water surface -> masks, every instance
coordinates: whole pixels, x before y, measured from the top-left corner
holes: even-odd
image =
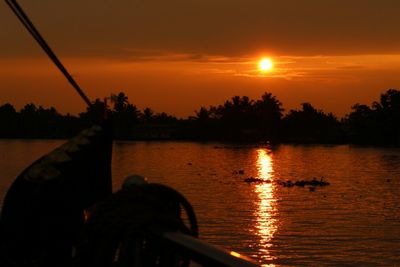
[[[114,146],[113,163],[113,186],[116,191],[125,177],[131,174],[141,174],[148,177],[151,182],[161,183],[174,187],[185,195],[195,208],[200,224],[201,238],[216,245],[249,255],[267,266],[395,266],[400,264],[400,149],[345,146],[306,146],[282,145],[274,147],[225,145],[216,143],[166,142],[116,142]],[[3,198],[6,189],[18,173],[35,159],[59,145],[63,141],[52,141],[0,140],[0,197]],[[309,179],[323,177],[332,184],[311,192],[308,188],[295,187],[289,188],[279,185],[278,181]],[[263,184],[247,184],[243,180],[248,177],[256,177],[271,181]],[[238,170],[243,170],[245,174],[239,174]]]

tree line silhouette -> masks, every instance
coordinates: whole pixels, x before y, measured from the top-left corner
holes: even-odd
[[[110,114],[114,123],[115,135],[116,139],[128,139],[139,140],[144,139],[213,140],[238,141],[259,141],[282,142],[311,143],[347,143],[400,146],[400,90],[390,89],[381,94],[379,101],[375,101],[369,106],[365,104],[356,104],[352,106],[352,111],[343,118],[339,119],[332,114],[317,109],[309,103],[302,103],[300,109],[291,109],[285,115],[282,103],[270,93],[264,93],[260,99],[254,100],[246,96],[235,96],[218,106],[202,107],[192,116],[185,119],[179,119],[164,112],[156,114],[150,107],[141,110],[131,103],[123,92],[111,96]],[[98,115],[104,108],[104,102],[96,99],[91,107],[76,116],[60,114],[54,107],[46,108],[32,104],[28,104],[18,111],[9,103],[0,106],[0,138],[67,138],[75,134],[96,119]]]

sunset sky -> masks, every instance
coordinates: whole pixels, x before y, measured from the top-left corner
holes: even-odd
[[[95,0],[78,1],[20,0],[19,2],[64,64],[91,99],[100,98],[123,90],[128,96],[130,101],[140,108],[150,107],[157,112],[164,111],[180,117],[191,115],[202,106],[216,105],[235,95],[246,95],[252,98],[258,98],[266,91],[273,93],[283,103],[286,110],[299,107],[301,102],[310,102],[317,108],[342,116],[350,111],[350,106],[358,102],[368,104],[377,99],[381,93],[390,88],[400,88],[400,1],[396,0],[170,0],[121,0],[117,1]],[[63,113],[77,113],[85,110],[85,105],[12,13],[3,0],[0,6],[0,105],[9,102],[19,108],[30,102],[46,106],[54,106]],[[259,72],[258,63],[263,56],[273,60],[274,68],[267,72]]]

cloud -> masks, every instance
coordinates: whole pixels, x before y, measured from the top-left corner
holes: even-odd
[[[400,17],[397,12],[400,8],[400,1],[394,0],[373,1],[369,0],[302,0],[273,0],[195,0],[191,1],[177,0],[165,1],[121,0],[116,3],[105,0],[40,1],[26,0],[22,5],[48,41],[60,55],[70,57],[85,57],[124,58],[135,57],[146,61],[147,51],[167,51],[173,54],[182,54],[184,57],[176,60],[185,60],[186,53],[201,62],[203,55],[219,55],[223,58],[252,57],[260,53],[267,53],[276,56],[290,55],[295,56],[330,55],[393,54],[400,53]],[[0,9],[0,23],[4,26],[0,34],[0,57],[23,57],[29,55],[43,56],[37,47],[4,4]],[[137,51],[134,56],[131,51]]]

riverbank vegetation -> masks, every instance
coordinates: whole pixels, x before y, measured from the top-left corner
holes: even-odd
[[[113,119],[116,139],[141,140],[159,140],[163,139],[189,140],[248,141],[267,141],[275,143],[284,142],[307,143],[348,143],[372,145],[400,145],[400,90],[390,89],[380,95],[380,100],[374,102],[370,105],[358,103],[352,106],[351,112],[344,117],[339,119],[332,114],[315,108],[311,103],[302,103],[300,109],[285,111],[282,104],[275,96],[266,92],[259,99],[253,100],[246,96],[235,96],[218,106],[200,107],[193,116],[183,119],[179,119],[164,112],[158,113],[149,108],[141,110],[134,105],[123,92],[111,96],[110,115]],[[97,99],[90,108],[76,116],[68,114],[62,115],[54,107],[46,108],[31,103],[26,105],[18,111],[9,103],[0,106],[0,138],[67,138],[75,134],[93,121],[104,107],[104,103]]]

